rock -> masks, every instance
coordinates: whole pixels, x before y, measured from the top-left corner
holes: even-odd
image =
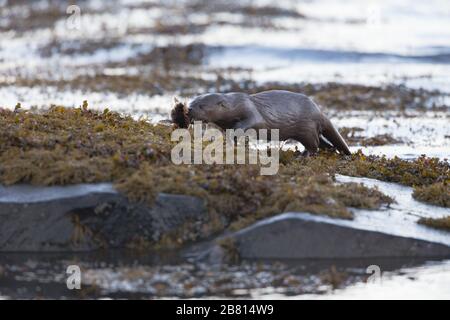
[[[386,257],[393,258],[408,257],[412,258],[435,257],[450,257],[450,245],[409,237],[401,236],[360,228],[356,223],[304,213],[285,213],[280,215],[260,221],[246,228],[232,234],[223,237],[197,256],[203,260],[217,263],[217,253],[225,239],[229,239],[228,243],[234,243],[233,251],[237,252],[241,259],[294,259],[317,258],[377,258]],[[225,252],[231,249],[225,248]]]
[[[126,197],[115,191],[111,184],[90,184],[59,187],[39,187],[23,185],[7,187],[0,187],[0,251],[84,251],[102,248],[120,248],[143,242],[153,243],[157,241],[165,234],[174,230],[189,221],[204,221],[207,215],[205,207],[201,199],[189,196],[165,194],[159,194],[153,206],[130,203]]]
[[[36,252],[57,251],[86,251],[104,248],[138,247],[156,243],[166,235],[183,230],[187,224],[201,229],[209,220],[204,202],[199,198],[182,195],[159,194],[152,206],[139,203],[130,203],[127,198],[116,191],[111,184],[88,184],[59,187],[40,187],[24,185],[0,188],[0,251],[32,251]],[[368,212],[362,210],[355,213],[355,220],[345,220],[303,213],[285,213],[258,222],[242,230],[219,237],[213,241],[195,245],[198,249],[184,248],[187,255],[213,264],[236,261],[236,257],[249,259],[352,258],[397,257],[450,257],[450,235],[417,224],[414,217],[395,211]],[[188,228],[189,237],[194,233]]]

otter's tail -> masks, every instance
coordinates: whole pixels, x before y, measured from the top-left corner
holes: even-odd
[[[347,144],[340,134],[335,128],[329,119],[324,116],[324,118],[322,130],[322,135],[333,144],[334,147],[342,154],[351,155],[351,153],[349,149]]]

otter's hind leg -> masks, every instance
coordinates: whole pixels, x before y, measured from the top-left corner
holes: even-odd
[[[319,149],[326,150],[331,150],[335,151],[336,149],[331,143],[322,136],[319,136]]]
[[[306,133],[304,133],[295,139],[298,141],[305,147],[305,150],[303,154],[305,156],[315,155],[317,153],[319,146],[319,137],[317,133],[310,131],[312,132]]]

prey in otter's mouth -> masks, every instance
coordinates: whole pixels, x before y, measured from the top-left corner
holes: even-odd
[[[291,139],[296,140],[303,144],[306,150],[305,155],[317,153],[318,149],[336,149],[342,154],[350,155],[351,153],[345,141],[330,121],[322,112],[317,104],[311,99],[303,94],[280,90],[269,90],[250,95],[236,92],[223,94],[219,93],[214,93],[202,95],[195,98],[190,102],[188,107],[176,104],[172,112],[172,120],[181,128],[196,120],[213,123],[225,130],[230,129],[278,129],[280,141]]]
[[[173,123],[179,128],[188,128],[191,121],[189,115],[189,111],[185,103],[179,101],[178,99],[174,98],[174,107],[171,112],[171,118]]]

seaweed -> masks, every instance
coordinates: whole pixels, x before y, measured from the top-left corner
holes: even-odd
[[[331,286],[332,289],[335,290],[342,286],[348,279],[349,275],[345,272],[339,271],[334,264],[327,270],[325,270],[320,273],[320,277],[322,282]]]
[[[217,243],[223,251],[224,253],[224,261],[225,261],[230,264],[236,264],[240,262],[241,260],[240,254],[235,239],[231,237],[224,237],[226,238],[218,239]]]
[[[388,158],[384,156],[377,156],[373,155],[369,156],[364,155],[360,149],[358,152],[354,153],[349,161],[336,159],[332,166],[335,166],[335,171],[345,175],[367,177],[385,181],[399,183],[410,186],[421,186],[450,180],[450,165],[447,161],[442,161],[438,158],[430,158],[423,155],[413,160],[407,160],[396,157],[392,158]]]
[[[445,182],[434,183],[429,185],[423,186],[415,186],[412,196],[417,200],[433,204],[444,207],[450,207],[450,184]]]
[[[100,92],[109,91],[122,95],[135,93],[156,94],[175,92],[185,97],[210,92],[243,92],[251,94],[267,90],[286,90],[302,93],[309,96],[326,110],[350,111],[361,110],[379,111],[394,110],[402,112],[413,109],[417,111],[438,110],[446,110],[448,106],[438,104],[435,99],[446,95],[441,92],[406,88],[402,86],[394,85],[383,87],[329,83],[325,84],[269,82],[261,84],[250,78],[241,80],[235,80],[231,73],[238,71],[232,68],[220,69],[213,67],[206,71],[212,76],[208,77],[201,76],[205,71],[200,68],[201,62],[207,54],[208,50],[200,46],[183,46],[155,48],[151,53],[140,55],[126,62],[108,64],[109,67],[117,67],[130,68],[130,65],[151,65],[138,74],[110,75],[101,73],[89,74],[80,74],[72,78],[64,79],[56,79],[38,77],[30,78],[17,75],[12,83],[8,78],[0,79],[1,86],[49,87],[55,87],[61,90],[72,90],[77,89]],[[367,141],[367,144],[383,142],[385,137],[390,139],[385,143],[397,143],[389,137],[379,136],[377,141]]]
[[[423,111],[433,109],[445,109],[448,107],[437,104],[434,99],[447,95],[436,90],[416,89],[408,88],[402,85],[373,86],[354,84],[346,84],[331,82],[318,84],[310,83],[297,83],[291,84],[279,82],[268,82],[260,84],[250,81],[249,83],[240,85],[240,90],[251,93],[255,93],[260,91],[278,89],[299,92],[312,97],[317,103],[327,109],[352,111],[357,110],[366,110],[379,111],[394,110],[403,111],[409,109],[413,109],[419,111]]]
[[[152,204],[157,194],[161,192],[191,195],[203,198],[209,211],[207,220],[200,229],[194,222],[187,224],[163,241],[167,246],[203,238],[226,229],[237,230],[259,220],[285,211],[303,211],[337,218],[352,219],[352,214],[348,207],[374,209],[391,203],[392,199],[375,189],[359,184],[336,184],[333,177],[337,173],[358,176],[364,176],[416,186],[424,186],[447,181],[450,177],[449,163],[432,158],[421,157],[413,161],[365,155],[360,151],[349,157],[342,157],[335,153],[321,152],[315,157],[299,157],[297,150],[280,151],[280,166],[278,174],[271,176],[260,176],[260,165],[176,165],[171,162],[171,150],[175,143],[169,139],[174,126],[161,124],[152,124],[146,119],[135,120],[128,116],[109,111],[92,111],[86,102],[78,108],[68,108],[53,106],[43,111],[31,111],[16,107],[15,111],[0,109],[0,183],[7,185],[19,183],[29,183],[37,185],[59,185],[110,181],[132,201]],[[148,239],[137,239],[136,245],[147,243]]]
[[[386,195],[379,191],[376,187],[369,189],[362,184],[354,183],[349,183],[341,185],[343,186],[336,190],[337,194],[336,196],[343,202],[345,206],[352,207],[361,208],[376,209],[383,205],[388,205],[394,202],[393,198]]]
[[[424,225],[437,229],[448,231],[450,231],[450,216],[445,216],[447,217],[437,218],[422,218],[418,220],[418,223]]]
[[[381,135],[376,135],[372,137],[362,139],[361,144],[363,146],[380,146],[390,144],[397,144],[402,142],[402,141],[393,137],[392,135],[388,134],[379,134]]]

